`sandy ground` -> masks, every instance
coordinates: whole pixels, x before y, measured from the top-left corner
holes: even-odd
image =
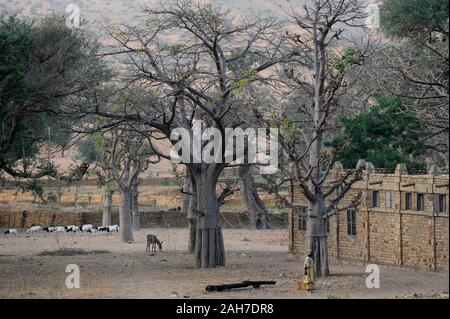
[[[187,229],[161,229],[137,231],[134,244],[121,243],[117,235],[96,234],[92,235],[72,235],[40,234],[27,237],[23,233],[13,237],[0,235],[0,298],[402,298],[407,297],[448,298],[449,282],[448,273],[438,273],[409,270],[387,267],[380,267],[380,289],[367,289],[365,285],[366,276],[365,265],[332,261],[330,268],[333,275],[318,282],[316,291],[312,294],[296,290],[295,283],[302,279],[301,261],[288,258],[287,250],[288,234],[286,230],[276,230],[260,231],[229,229],[224,230],[227,266],[222,268],[203,270],[193,268],[193,256],[186,253],[187,243]],[[209,293],[204,290],[206,285],[213,284],[238,282],[244,280],[277,280],[276,285],[255,289],[251,288],[217,293]],[[89,251],[106,249],[107,253],[69,256],[39,256],[44,251],[54,251],[63,248],[76,248]],[[69,274],[65,272],[67,264],[77,264],[80,268],[81,287],[77,289],[68,289],[65,285],[66,278]],[[153,255],[145,252],[145,235],[150,232],[157,235],[163,242],[163,250]]]

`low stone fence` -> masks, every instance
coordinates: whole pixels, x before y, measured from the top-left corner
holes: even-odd
[[[6,205],[0,205],[0,228],[29,228],[32,224],[45,226],[52,225],[71,225],[92,224],[96,226],[101,225],[102,219],[102,215],[101,208],[95,207],[87,209],[83,208],[78,209],[65,207],[51,207],[43,205],[36,205],[31,207],[27,207]],[[159,210],[154,208],[150,209],[143,207],[141,210],[141,227],[145,228],[156,227],[170,227],[181,228],[187,226],[185,214],[180,211],[175,209]],[[223,227],[230,228],[246,228],[249,224],[249,218],[247,213],[243,212],[221,212],[221,219]],[[288,224],[288,213],[271,213],[273,228],[286,228]],[[119,224],[118,209],[114,208],[112,214],[112,224]]]

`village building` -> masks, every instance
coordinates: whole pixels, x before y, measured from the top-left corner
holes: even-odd
[[[435,166],[424,172],[408,172],[404,164],[397,165],[395,172],[376,170],[371,163],[367,163],[363,179],[354,184],[351,190],[339,204],[340,208],[348,207],[354,197],[361,192],[361,199],[357,207],[343,210],[329,217],[327,221],[328,245],[329,255],[336,258],[430,270],[449,270],[449,174],[444,174]],[[289,213],[289,253],[295,257],[303,257],[305,253],[307,218],[307,201],[299,186],[292,182],[290,190],[291,198],[296,208]],[[328,184],[337,180],[340,174],[344,173],[342,165],[337,164],[328,177]]]

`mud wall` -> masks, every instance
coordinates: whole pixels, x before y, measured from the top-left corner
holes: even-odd
[[[101,211],[61,211],[57,208],[45,207],[45,206],[29,208],[13,207],[10,206],[6,207],[0,207],[0,228],[27,228],[33,225],[40,225],[44,226],[55,225],[69,225],[92,224],[96,226],[101,225],[102,217]],[[181,228],[187,226],[185,215],[181,211],[175,210],[155,210],[145,211],[141,211],[141,227],[145,228],[158,227],[177,227]],[[249,219],[247,213],[222,212],[221,215],[222,226],[226,228],[245,228],[249,226]],[[287,212],[278,214],[271,214],[274,228],[286,228],[288,224]],[[118,210],[114,209],[112,215],[112,224],[119,224]]]

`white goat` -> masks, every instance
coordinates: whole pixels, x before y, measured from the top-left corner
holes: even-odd
[[[66,233],[66,231],[65,227],[59,226],[55,227],[53,228],[55,228],[54,231],[55,232],[59,233],[58,232]]]
[[[74,232],[74,233],[81,230],[80,227],[81,226],[72,225],[67,226],[65,227],[66,231],[70,232]]]
[[[42,228],[42,231],[53,232],[56,230],[56,227],[50,226],[48,227],[46,227]]]
[[[82,232],[86,232],[91,230],[93,229],[93,225],[91,224],[87,224],[82,226],[81,225],[81,230]]]
[[[7,235],[17,235],[18,233],[17,229],[9,229],[5,231],[4,234]]]
[[[26,232],[27,233],[37,233],[41,231],[42,229],[42,227],[38,225],[34,226],[33,226],[29,228]]]
[[[111,225],[113,226],[108,226],[108,231],[111,232],[119,232],[120,228],[119,225]]]

